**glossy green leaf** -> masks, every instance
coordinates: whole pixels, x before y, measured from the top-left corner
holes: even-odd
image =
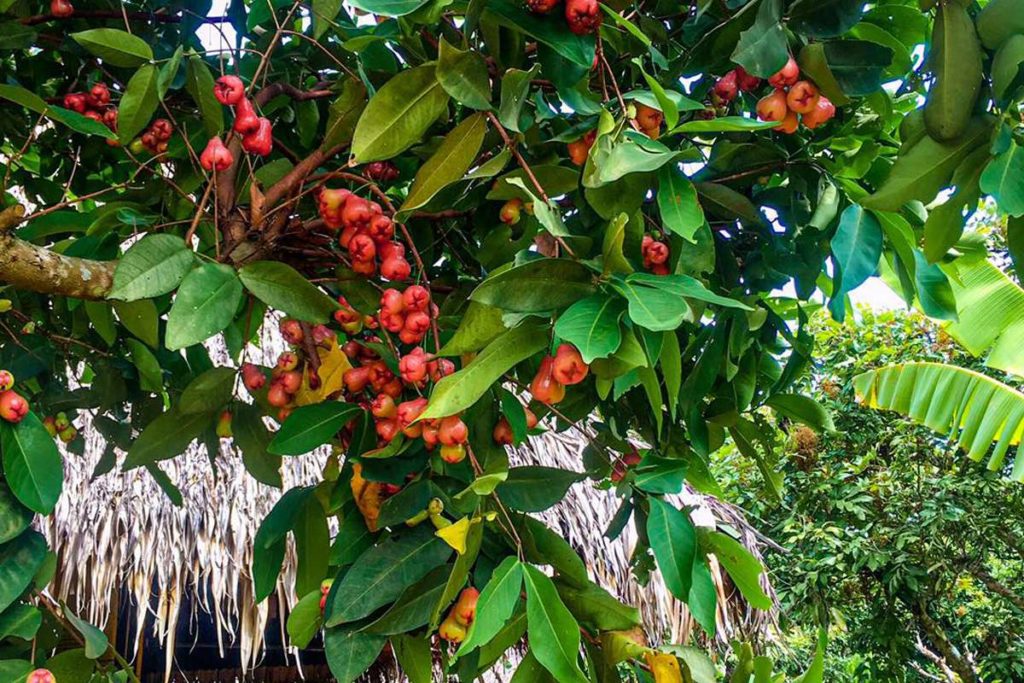
[[[534,15],[524,10],[520,4],[511,0],[488,0],[484,7],[483,18],[512,29],[520,31],[547,45],[560,55],[574,63],[589,69],[593,63],[595,52],[595,40],[593,36],[582,36],[571,33],[565,21],[550,21],[548,17]]]
[[[91,53],[111,65],[119,67],[135,67],[153,59],[153,53],[151,47],[145,40],[119,29],[109,28],[98,28],[71,34],[71,38]]]
[[[129,81],[120,102],[117,123],[117,137],[122,145],[128,144],[148,125],[160,102],[158,90],[159,71],[154,65],[146,64],[139,68]]]
[[[281,464],[281,456],[270,452],[271,435],[265,425],[261,411],[253,405],[238,405],[233,412],[232,426],[235,444],[242,452],[243,463],[247,471],[259,482],[279,488],[283,485],[280,472]]]
[[[858,0],[796,0],[788,10],[788,26],[800,34],[820,38],[829,38],[842,35],[859,22],[864,10],[864,4]]]
[[[336,401],[329,401],[296,408],[284,422],[269,446],[269,452],[280,455],[302,455],[332,441],[342,428],[362,411],[358,405]]]
[[[692,580],[692,567],[696,550],[696,531],[687,514],[656,497],[649,497],[650,510],[647,522],[647,534],[661,573],[670,592],[684,602],[689,596]]]
[[[2,455],[4,476],[13,495],[26,507],[40,514],[48,515],[52,513],[62,490],[64,478],[62,459],[54,441],[35,414],[30,412],[17,424],[0,420],[0,448]]]
[[[323,323],[328,321],[339,306],[321,290],[295,270],[286,264],[274,261],[258,261],[246,265],[238,271],[238,275],[247,290],[272,308],[279,310],[296,319],[312,323]]]
[[[290,645],[302,649],[306,648],[319,631],[322,624],[322,617],[319,605],[321,598],[321,593],[318,589],[308,593],[298,601],[289,613],[286,625]]]
[[[401,221],[413,211],[425,205],[439,192],[449,185],[460,180],[470,168],[475,160],[482,144],[486,130],[486,120],[482,114],[473,114],[452,130],[433,154],[420,168],[405,201],[396,215],[396,220]]]
[[[32,583],[33,578],[45,559],[47,550],[46,542],[42,535],[33,530],[25,533],[0,547],[0,611],[4,611],[13,604]]]
[[[750,74],[763,78],[771,76],[785,65],[789,56],[789,51],[785,32],[780,22],[782,14],[782,0],[761,0],[756,18],[752,26],[741,34],[734,50],[730,57],[731,61],[744,67]]]
[[[191,251],[180,237],[167,234],[152,234],[144,237],[129,248],[119,262],[114,274],[113,286],[107,297],[129,301],[155,297],[172,291],[178,286],[189,271],[193,263],[194,257]]]
[[[17,638],[24,640],[30,640],[35,637],[42,622],[42,617],[40,609],[32,605],[24,603],[14,603],[0,614],[0,639]]]
[[[7,84],[0,84],[0,99],[11,101],[39,114],[43,115],[66,126],[79,133],[107,138],[111,136],[110,129],[102,123],[88,118],[81,114],[58,106],[49,104],[35,93],[21,87]]]
[[[698,200],[695,186],[676,166],[665,166],[660,170],[657,197],[659,210],[664,224],[670,231],[691,242],[695,242],[695,233],[704,225],[705,219],[703,210]]]
[[[336,627],[324,629],[324,651],[331,672],[338,683],[352,683],[375,662],[387,640],[386,636],[379,636],[345,628]]]
[[[768,610],[772,608],[772,601],[765,593],[760,584],[760,577],[764,570],[760,562],[741,544],[732,538],[720,532],[715,531],[702,534],[701,542],[708,553],[713,553],[729,575],[733,582],[750,605],[756,609]]]
[[[340,581],[336,583],[329,597],[326,613],[326,625],[332,626],[360,619],[370,614],[378,608],[394,600],[406,589],[449,558],[453,551],[445,542],[434,535],[432,525],[426,524],[386,537],[380,543],[364,552]]]
[[[382,635],[396,635],[413,631],[429,623],[433,610],[443,594],[449,575],[447,568],[442,566],[437,568],[416,583],[406,589],[386,612],[364,629],[366,632]]]
[[[366,87],[360,80],[353,78],[346,78],[343,82],[341,94],[330,106],[326,131],[321,148],[326,150],[351,142],[356,126],[362,113],[367,106],[368,96]]]
[[[507,328],[504,323],[501,309],[471,300],[458,326],[452,336],[437,354],[441,356],[456,356],[472,352],[478,351],[505,332]]]
[[[1024,216],[1024,147],[1013,141],[1007,149],[991,160],[981,175],[980,180],[980,189],[995,198],[1001,211],[1015,217]]]
[[[798,394],[776,394],[768,399],[765,403],[783,416],[809,426],[818,431],[835,432],[835,426],[829,411],[822,405],[811,397]]]
[[[33,511],[18,501],[6,481],[0,480],[0,544],[5,543],[16,537],[28,528],[34,517]]]
[[[878,219],[859,205],[853,204],[843,211],[837,231],[831,241],[832,254],[839,266],[841,275],[841,290],[832,295],[837,297],[844,293],[854,290],[875,273],[882,253],[883,235]]]
[[[74,626],[84,639],[84,651],[87,658],[95,660],[105,654],[109,647],[109,642],[107,636],[100,629],[75,615],[65,604],[63,607],[63,613],[68,622]]]
[[[391,158],[417,142],[446,108],[449,97],[436,78],[434,65],[424,65],[400,73],[391,79],[373,96],[360,117],[355,129],[352,144],[353,157],[360,163]]]
[[[217,367],[206,371],[191,381],[182,393],[178,405],[178,410],[184,414],[202,412],[208,414],[219,409],[228,403],[232,396],[235,383],[238,377],[238,373],[234,368],[226,367]]]
[[[366,12],[382,16],[393,17],[403,16],[409,14],[423,6],[429,0],[349,0],[351,5]]]
[[[429,419],[456,414],[472,406],[497,381],[514,366],[544,348],[547,341],[535,323],[527,322],[504,333],[489,344],[467,365],[458,371],[441,379],[435,386],[427,408],[420,419]]]
[[[197,55],[191,55],[186,62],[186,78],[185,85],[186,89],[199,108],[204,128],[207,134],[211,136],[218,135],[224,130],[223,108],[213,94],[214,79],[207,64]]]
[[[454,99],[462,104],[477,110],[487,110],[491,108],[490,101],[491,93],[486,63],[480,54],[474,51],[463,51],[451,45],[443,36],[440,41],[437,68],[437,78],[444,90]]]
[[[179,289],[167,318],[166,346],[173,351],[202,342],[223,331],[233,320],[242,298],[242,285],[232,267],[221,264],[202,263],[186,275]]]
[[[469,630],[466,638],[456,653],[457,658],[491,641],[507,623],[520,599],[523,577],[523,567],[513,555],[504,559],[493,572],[489,581],[481,592],[478,600],[476,617]]]
[[[122,325],[130,332],[153,349],[159,346],[159,316],[153,301],[146,299],[130,302],[114,302],[113,307]]]
[[[567,307],[595,291],[593,281],[594,277],[590,270],[578,262],[566,259],[545,258],[532,261],[500,272],[487,278],[471,294],[471,300],[511,312],[532,313],[556,310]]]
[[[143,343],[135,339],[127,339],[125,342],[132,361],[138,371],[139,379],[139,386],[142,390],[159,394],[163,389],[163,371],[154,353]]]
[[[618,349],[622,340],[620,321],[626,309],[626,301],[619,297],[603,293],[599,293],[575,303],[566,310],[558,319],[555,326],[555,334],[560,338],[573,344],[580,352],[585,362],[589,364],[596,358],[606,358]]]
[[[496,492],[499,498],[512,509],[523,512],[540,512],[549,508],[563,500],[568,490],[573,484],[582,480],[587,475],[557,468],[538,466],[527,466],[511,468],[504,482],[497,487]]]
[[[538,662],[558,680],[567,683],[587,683],[587,679],[580,669],[577,660],[580,644],[579,626],[560,598],[551,579],[532,566],[525,565],[523,575],[527,599],[527,618],[531,649]]]
[[[149,423],[130,447],[122,468],[126,470],[173,458],[184,452],[192,442],[214,424],[215,413],[202,413],[184,414],[172,408]]]

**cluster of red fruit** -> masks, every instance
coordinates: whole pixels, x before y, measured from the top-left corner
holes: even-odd
[[[477,605],[479,597],[479,591],[471,586],[462,591],[458,599],[444,620],[440,625],[438,633],[441,638],[451,643],[457,644],[463,642],[467,634],[468,629],[475,619]]]
[[[830,120],[836,113],[835,105],[826,97],[821,94],[814,82],[800,79],[800,68],[791,56],[784,67],[768,79],[768,83],[776,90],[758,101],[756,111],[761,120],[780,123],[774,130],[788,134],[795,132],[801,122],[809,129],[814,129]],[[726,104],[736,97],[739,91],[748,92],[760,87],[760,81],[740,69],[735,69],[718,81],[713,88],[713,95]]]
[[[531,382],[530,391],[533,398],[547,405],[553,405],[563,400],[565,393],[565,386],[578,384],[585,379],[589,371],[589,365],[585,363],[578,350],[571,344],[564,343],[559,345],[554,356],[548,355],[543,358],[537,373]]]
[[[501,416],[493,429],[492,436],[495,442],[500,445],[510,446],[514,444],[514,433],[510,423],[505,416]],[[524,407],[526,422],[526,426],[528,430],[533,429],[538,423],[538,417],[528,408]]]
[[[570,159],[576,166],[583,166],[587,160],[591,149],[597,137],[597,131],[596,129],[586,132],[582,137],[575,141],[568,143],[567,147]]]
[[[634,120],[640,131],[653,140],[657,140],[660,136],[661,126],[664,121],[664,114],[659,110],[639,102],[633,102],[636,112]]]
[[[572,32],[578,35],[585,35],[597,32],[602,22],[602,16],[598,0],[565,0],[564,15],[568,26]],[[538,14],[549,14],[561,4],[561,0],[526,0],[526,4],[529,10]]]
[[[252,102],[245,96],[245,87],[243,81],[236,76],[227,75],[219,78],[214,87],[214,96],[221,104],[235,108],[235,117],[232,130],[241,136],[242,148],[247,152],[264,156],[269,155],[273,148],[272,124],[268,118],[258,116]],[[211,138],[200,157],[200,163],[206,171],[223,171],[230,167],[234,161],[233,156],[220,137],[216,136]]]
[[[380,275],[389,281],[403,281],[408,279],[412,269],[405,256],[405,248],[402,243],[393,240],[395,232],[394,224],[391,218],[384,214],[380,205],[354,194],[346,189],[323,189],[319,190],[318,211],[326,226],[333,230],[340,230],[339,243],[350,255],[352,271],[365,276],[373,276],[377,271],[377,260],[380,259]]]
[[[302,354],[298,349],[305,340],[305,333],[300,323],[293,319],[283,319],[278,327],[285,341],[294,346],[296,350],[281,353],[276,364],[271,373],[271,383],[267,393],[267,402],[272,406],[279,409],[278,416],[279,421],[285,420],[292,411],[295,395],[302,386],[304,370],[306,375],[307,385],[314,390],[320,386],[320,378],[312,365],[306,366]],[[242,382],[250,392],[257,392],[266,385],[266,377],[259,367],[250,363],[245,363],[241,366]],[[316,325],[311,330],[314,345],[323,345],[336,335],[324,325]]]
[[[76,429],[71,423],[65,412],[60,412],[55,416],[48,416],[44,418],[42,422],[44,427],[51,437],[58,438],[64,443],[69,443],[77,437],[78,433]]]
[[[117,132],[118,112],[116,107],[111,104],[111,93],[105,83],[96,83],[88,91],[71,93],[66,94],[63,99],[63,106],[67,109],[74,111],[105,125],[113,132]],[[118,141],[114,138],[109,138],[107,144],[116,145]]]
[[[25,399],[13,390],[15,383],[14,375],[6,370],[0,370],[0,418],[12,423],[18,423],[26,416],[29,411],[28,403]]]
[[[642,243],[641,248],[644,268],[650,272],[657,275],[666,275],[669,273],[667,261],[670,255],[669,246],[664,242],[655,239],[649,235],[645,235],[642,239]]]
[[[168,142],[172,136],[173,132],[173,126],[169,120],[161,118],[152,122],[147,130],[142,135],[140,139],[141,146],[154,155],[165,153],[168,147]]]
[[[51,0],[50,7],[50,12],[52,16],[59,18],[67,18],[72,16],[75,10],[73,4],[68,0]]]

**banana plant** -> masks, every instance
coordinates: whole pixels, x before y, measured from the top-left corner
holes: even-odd
[[[948,433],[949,439],[965,450],[972,460],[981,461],[995,442],[986,466],[993,471],[1001,469],[1005,463],[1008,449],[1019,444],[1024,430],[1024,394],[1005,384],[974,371],[941,363],[918,362],[886,366],[854,377],[854,386],[859,401],[872,408],[898,412],[940,433]],[[1017,457],[1010,478],[1024,482],[1024,457]]]

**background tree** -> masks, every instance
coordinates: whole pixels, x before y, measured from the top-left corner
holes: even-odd
[[[13,520],[51,512],[60,493],[62,462],[46,431],[76,447],[72,424],[81,410],[106,419],[110,467],[145,467],[174,498],[178,491],[160,465],[198,440],[214,454],[218,438],[234,438],[254,478],[280,486],[279,461],[325,447],[332,451],[320,485],[289,490],[262,525],[253,569],[260,601],[274,591],[290,534],[300,555],[292,642],[301,647],[323,626],[328,658],[339,681],[353,680],[389,643],[410,678],[429,679],[432,661],[469,680],[527,634],[523,679],[615,680],[620,662],[663,681],[695,676],[701,665],[637,641],[638,616],[590,581],[571,548],[528,514],[558,504],[567,486],[585,476],[614,484],[624,500],[614,527],[634,523],[642,540],[634,556],[639,577],[657,568],[707,632],[714,632],[716,595],[708,572],[712,555],[753,607],[768,608],[760,565],[723,529],[699,529],[664,497],[689,482],[708,490],[708,457],[728,440],[755,463],[775,497],[783,490],[772,452],[773,414],[828,430],[828,413],[795,389],[813,356],[804,303],[820,289],[837,319],[846,315],[849,293],[882,268],[894,273],[904,297],[940,319],[957,316],[949,275],[965,216],[986,192],[1012,217],[1024,214],[1019,186],[1019,0],[965,4],[756,1],[719,4],[390,0],[231,3],[226,16],[211,16],[193,3],[53,3],[49,12],[19,0],[4,3],[0,134],[7,163],[0,228],[0,281],[6,283],[0,362],[18,381],[0,401],[0,443]],[[534,428],[559,429],[582,422],[594,435],[578,469],[509,468],[506,446]],[[36,543],[6,590],[4,608],[28,609],[46,551]],[[291,347],[271,369],[246,363],[248,345],[263,324],[276,324]],[[20,642],[5,665],[17,678],[45,655]],[[206,50],[196,33],[206,25],[235,34],[224,50]],[[221,339],[230,361],[215,363],[208,343]],[[925,67],[911,57],[921,43],[929,52]],[[951,184],[952,199],[926,209]],[[792,282],[797,302],[776,296]]]

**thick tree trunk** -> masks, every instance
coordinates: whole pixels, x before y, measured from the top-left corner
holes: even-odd
[[[0,213],[0,283],[11,285],[17,289],[87,299],[102,299],[111,288],[116,261],[100,261],[64,256],[14,237],[8,230],[19,223],[24,212],[21,206],[12,206]]]

